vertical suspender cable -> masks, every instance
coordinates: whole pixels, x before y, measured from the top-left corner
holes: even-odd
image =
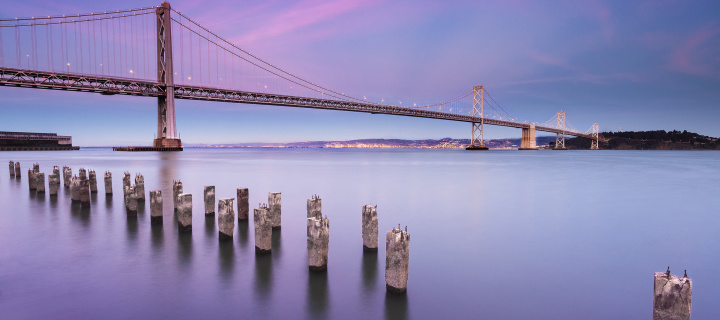
[[[3,43],[3,39],[2,35],[3,31],[5,28],[0,28],[0,67],[4,67],[4,57],[3,50],[4,48]]]
[[[78,40],[78,34],[77,30],[78,24],[75,20],[71,20],[73,21],[74,33],[74,44],[75,42],[74,50],[76,63],[75,66],[75,72],[81,72],[80,67],[80,58]]]
[[[16,34],[15,38],[16,46],[16,52],[17,64],[17,68],[20,69],[21,67],[21,61],[20,54],[21,56],[20,49],[20,31],[18,26],[17,26],[19,23],[17,19],[16,21],[15,34]]]

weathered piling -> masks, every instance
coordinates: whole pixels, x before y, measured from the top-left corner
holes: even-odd
[[[16,178],[20,178],[21,176],[21,169],[20,164],[19,162],[15,162],[14,168],[15,172],[15,176]]]
[[[179,205],[178,199],[178,195],[182,194],[183,193],[183,189],[182,182],[178,180],[178,181],[173,180],[173,198],[174,210],[178,211],[178,203]]]
[[[83,179],[85,180],[80,180],[79,193],[79,200],[83,208],[84,207],[90,207],[90,184],[88,179]]]
[[[124,186],[124,192],[125,196],[124,198],[126,210],[127,215],[137,215],[138,206],[135,192],[134,187],[135,186]]]
[[[63,183],[65,188],[71,187],[70,186],[70,184],[72,176],[72,169],[66,166],[63,166]]]
[[[314,194],[311,198],[307,199],[307,218],[321,218],[322,216],[321,204],[321,200],[319,196]]]
[[[97,193],[97,181],[96,172],[93,170],[89,170],[89,174],[88,172],[89,178],[89,188],[91,193]]]
[[[691,308],[692,280],[687,277],[687,271],[682,278],[670,274],[669,266],[665,273],[657,272],[654,275],[653,317],[653,320],[690,320]]]
[[[31,169],[28,169],[28,182],[29,190],[32,191],[36,190],[35,172]]]
[[[39,173],[34,173],[35,177],[36,192],[40,193],[45,193],[45,174],[42,172],[37,172]]]
[[[329,219],[320,217],[307,218],[307,245],[308,263],[310,271],[323,271],[327,269],[329,242]]]
[[[205,211],[205,215],[214,215],[215,213],[215,187],[213,186],[204,186],[204,197]]]
[[[81,180],[86,180],[87,178],[87,170],[83,168],[80,168],[78,171],[78,178]]]
[[[261,204],[259,208],[254,209],[255,242],[255,250],[256,254],[267,254],[271,252],[272,236],[272,224],[270,219],[269,212],[267,205]]]
[[[235,223],[235,217],[234,213],[233,204],[234,198],[229,198],[225,199],[220,199],[218,203],[218,220],[219,236],[219,240],[232,240]]]
[[[237,193],[238,221],[243,220],[247,220],[249,215],[249,188],[238,188]]]
[[[127,197],[128,193],[125,191],[129,189],[125,188],[131,186],[130,176],[131,177],[129,172],[124,172],[123,175],[123,186],[124,196]],[[133,191],[134,193],[134,188]]]
[[[150,191],[149,195],[150,199],[151,219],[151,224],[163,224],[163,202],[161,190],[153,190],[155,191]]]
[[[394,228],[387,232],[386,243],[386,263],[385,272],[386,288],[388,292],[396,294],[401,294],[406,292],[407,286],[409,266],[409,249],[410,235],[407,231],[407,226],[404,231],[400,229],[400,224],[398,228]]]
[[[193,195],[189,194],[182,193],[178,195],[178,213],[177,215],[179,232],[192,232],[192,196]]]
[[[60,171],[58,166],[53,166],[53,173],[51,174],[55,174],[58,175],[59,178]]]
[[[52,196],[56,196],[58,192],[58,190],[60,183],[60,179],[59,174],[55,173],[48,176],[48,181],[49,195]]]
[[[268,196],[269,215],[271,222],[272,229],[281,229],[281,192],[270,192]]]
[[[38,173],[40,172],[39,168],[39,164],[38,163],[34,163],[32,167],[32,169],[34,173]]]
[[[74,202],[78,202],[80,198],[80,179],[75,176],[72,176],[69,181],[69,185],[71,197],[71,201]]]
[[[376,205],[364,205],[362,211],[362,228],[363,250],[366,251],[378,251],[378,219],[376,209]]]
[[[15,177],[15,165],[13,161],[9,161],[9,169],[10,177]]]
[[[145,199],[144,177],[142,174],[138,173],[137,173],[135,177],[135,188],[136,196],[138,201],[143,201],[144,203]]]
[[[106,171],[104,174],[105,194],[108,195],[112,195],[113,191],[112,186],[112,174],[110,171]]]

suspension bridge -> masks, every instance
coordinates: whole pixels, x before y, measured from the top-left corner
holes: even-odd
[[[588,131],[577,130],[567,118],[564,111],[557,112],[550,120],[541,123],[519,121],[498,104],[483,86],[475,86],[459,95],[433,104],[406,106],[387,104],[382,98],[379,102],[365,97],[354,97],[320,85],[288,72],[233,44],[163,2],[160,6],[86,14],[0,19],[0,85],[44,89],[155,97],[158,101],[156,138],[151,149],[161,151],[183,150],[176,128],[175,99],[202,100],[348,111],[449,120],[471,123],[471,150],[484,150],[484,125],[495,125],[522,129],[521,149],[530,150],[537,149],[535,135],[537,130],[556,134],[555,149],[565,149],[565,136],[590,138],[592,149],[598,149],[599,125],[594,123]]]

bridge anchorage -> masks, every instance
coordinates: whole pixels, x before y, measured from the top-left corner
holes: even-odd
[[[123,151],[180,151],[183,147],[176,128],[175,99],[181,99],[335,110],[448,120],[471,124],[471,143],[466,150],[487,150],[484,141],[484,125],[492,125],[519,128],[523,131],[520,150],[537,150],[536,131],[556,133],[555,149],[565,150],[565,136],[583,137],[592,140],[591,149],[598,149],[599,127],[596,123],[587,131],[576,130],[562,110],[544,123],[519,121],[498,104],[484,86],[478,85],[453,98],[433,104],[408,106],[390,105],[379,99],[379,103],[347,95],[316,84],[277,67],[224,39],[171,7],[167,1],[159,6],[97,13],[27,18],[0,19],[0,86],[6,86],[99,93],[103,95],[130,95],[157,98],[157,131],[152,147],[119,147],[113,149]]]

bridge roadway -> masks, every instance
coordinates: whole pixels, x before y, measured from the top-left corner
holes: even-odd
[[[311,98],[263,93],[251,92],[175,84],[174,89],[175,98],[194,100],[216,101],[285,106],[384,114],[439,119],[464,122],[479,123],[482,119],[485,124],[519,128],[529,128],[531,123],[522,123],[495,119],[485,118],[412,108],[339,100]],[[163,84],[155,82],[125,78],[96,76],[5,68],[0,67],[0,85],[5,86],[100,93],[106,95],[122,94],[127,95],[157,97],[165,94],[166,88]],[[588,138],[593,139],[591,134],[564,130],[551,127],[535,125],[535,130]]]

